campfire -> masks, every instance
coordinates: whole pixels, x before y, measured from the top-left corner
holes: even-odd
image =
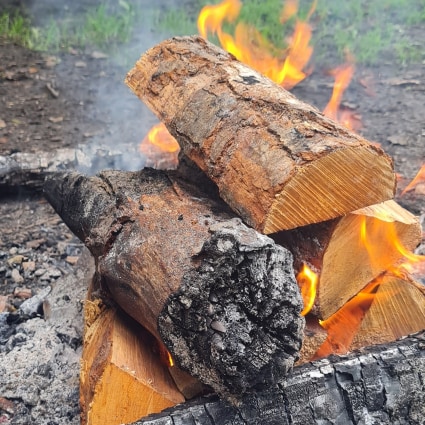
[[[84,240],[96,260],[97,270],[90,289],[85,311],[86,332],[81,377],[82,422],[89,424],[119,423],[131,421],[200,395],[215,393],[232,406],[247,406],[246,397],[259,397],[270,387],[277,398],[293,366],[377,344],[389,343],[425,328],[425,289],[415,278],[415,265],[424,263],[425,257],[411,253],[421,240],[422,232],[418,219],[394,201],[396,179],[391,160],[379,146],[350,131],[361,128],[361,118],[341,106],[342,96],[354,74],[354,59],[347,54],[347,62],[330,71],[336,82],[323,114],[286,92],[314,72],[309,62],[312,55],[310,19],[315,9],[315,1],[304,20],[297,19],[298,2],[286,1],[279,20],[283,23],[295,18],[294,30],[284,50],[272,45],[255,29],[239,23],[231,35],[223,29],[223,21],[234,22],[243,6],[239,0],[226,0],[215,6],[205,6],[198,18],[199,37],[173,38],[147,51],[128,74],[126,83],[160,119],[139,146],[149,166],[166,171],[146,169],[136,173],[106,172],[91,178],[72,173],[46,182],[48,199],[77,236]],[[424,182],[423,169],[402,193],[420,189]],[[212,33],[224,50],[205,41]]]
[[[409,273],[412,263],[425,261],[423,257],[410,253],[422,239],[419,220],[393,200],[396,182],[391,159],[379,148],[290,94],[277,84],[199,36],[168,39],[144,54],[127,76],[126,83],[163,121],[155,131],[167,140],[168,164],[174,167],[177,150],[181,148],[177,170],[164,171],[148,169],[137,172],[106,171],[93,178],[76,173],[58,174],[46,182],[45,189],[49,201],[76,235],[83,240],[96,259],[97,270],[88,295],[85,312],[86,327],[81,377],[82,422],[89,424],[128,422],[200,395],[216,393],[233,408],[250,409],[250,399],[272,391],[277,399],[294,366],[378,343],[387,343],[425,328],[425,292]],[[162,160],[158,150],[152,154],[155,164]],[[162,129],[164,124],[179,146]]]

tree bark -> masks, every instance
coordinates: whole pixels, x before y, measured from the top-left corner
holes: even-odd
[[[89,178],[76,173],[61,175],[47,181],[45,187],[46,197],[68,226],[90,249],[96,260],[97,270],[117,303],[128,313],[165,344],[178,366],[233,401],[239,399],[242,393],[282,380],[298,357],[303,333],[304,320],[300,315],[302,303],[293,270],[291,253],[268,238],[247,227],[231,214],[221,200],[200,190],[201,180],[195,188],[175,172],[164,172],[146,169],[137,173],[111,171]]]
[[[153,111],[178,141],[184,153],[194,161],[217,185],[221,196],[249,225],[266,234],[335,218],[357,209],[391,199],[395,190],[395,178],[391,160],[381,149],[324,116],[313,107],[299,100],[276,84],[239,62],[230,54],[199,37],[175,37],[152,48],[143,55],[127,76],[126,83]]]
[[[238,407],[231,406],[214,396],[183,404],[163,412],[135,422],[131,425],[255,425],[262,424],[273,425],[338,424],[345,425],[366,424],[387,425],[400,424],[423,425],[425,416],[425,349],[425,332],[386,345],[376,346],[342,357],[335,356],[295,368],[284,384],[272,389],[247,396]]]

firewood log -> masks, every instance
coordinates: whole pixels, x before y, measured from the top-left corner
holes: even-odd
[[[304,322],[300,315],[302,304],[292,265],[292,255],[284,248],[277,245],[269,238],[244,225],[239,219],[234,217],[221,200],[212,193],[202,192],[199,180],[196,186],[188,183],[176,172],[164,172],[147,169],[137,173],[107,171],[95,177],[86,177],[78,173],[60,174],[45,183],[46,197],[68,226],[87,246],[95,257],[98,272],[114,299],[125,311],[165,344],[177,365],[234,402],[245,392],[282,380],[291,368],[300,351]]]
[[[178,390],[159,354],[154,351],[156,340],[139,324],[115,307],[110,307],[94,301],[86,302],[86,311],[91,310],[91,315],[86,313],[86,324],[80,381],[81,424],[86,425],[117,425],[135,420],[151,413],[158,413],[166,407],[170,407],[186,400]],[[93,318],[93,310],[97,310]],[[91,316],[89,325],[87,319]]]
[[[242,404],[237,407],[230,406],[224,401],[213,396],[175,407],[135,422],[131,425],[159,425],[178,424],[193,425],[197,424],[208,425],[255,425],[260,424],[275,425],[338,424],[351,425],[365,423],[384,425],[405,424],[422,424],[425,417],[425,387],[424,383],[425,369],[425,332],[392,343],[368,348],[342,357],[335,356],[295,368],[283,385],[245,397]]]
[[[319,280],[314,312],[323,320],[327,319],[342,307],[345,303],[359,292],[371,281],[402,260],[405,251],[411,251],[420,243],[422,231],[418,218],[403,208],[394,201],[390,200],[379,204],[357,210],[337,219],[326,222],[277,233],[272,236],[275,241],[291,250],[294,256],[294,265],[296,270],[300,270],[303,263],[310,265],[319,276]]]
[[[391,199],[395,190],[395,177],[391,160],[381,149],[324,116],[315,108],[299,100],[279,86],[238,61],[230,54],[199,37],[177,37],[163,42],[147,51],[127,75],[126,83],[148,106],[166,126],[179,143],[184,153],[194,161],[217,185],[221,196],[244,221],[259,231],[266,234],[332,219],[357,209]]]

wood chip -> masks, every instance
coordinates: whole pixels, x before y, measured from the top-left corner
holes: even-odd
[[[49,121],[53,123],[59,123],[63,121],[63,117],[61,116],[57,117],[49,117]]]

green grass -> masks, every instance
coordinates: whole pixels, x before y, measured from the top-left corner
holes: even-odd
[[[6,13],[0,16],[0,35],[34,50],[54,52],[70,47],[79,48],[93,47],[112,51],[116,46],[126,43],[130,40],[136,17],[136,13],[131,5],[125,1],[121,0],[112,8],[104,4],[88,10],[84,15],[68,18],[64,18],[60,21],[50,19],[40,27],[33,26],[30,20],[20,15],[13,15]]]
[[[316,59],[322,62],[344,60],[347,50],[353,55],[358,63],[369,64],[377,63],[382,56],[390,57],[402,63],[421,60],[425,57],[425,49],[418,45],[405,34],[411,26],[425,23],[425,0],[318,0],[316,9],[310,20],[314,29],[312,42],[314,46]],[[268,40],[279,48],[285,47],[285,40],[291,35],[293,20],[282,26],[279,21],[280,12],[283,4],[282,0],[243,0],[243,6],[237,22],[242,21],[255,27]],[[169,29],[169,34],[191,34],[196,28],[196,17],[204,4],[219,4],[219,0],[208,2],[198,0],[197,9],[182,13],[181,9],[171,9],[159,17],[159,27]],[[312,0],[300,0],[300,10],[298,16],[302,19],[306,16],[312,4]],[[232,34],[234,27],[227,24],[224,28]],[[400,37],[400,28],[403,28],[404,35]],[[213,37],[211,41],[216,41]]]
[[[318,0],[316,9],[310,20],[313,30],[312,43],[314,47],[316,61],[327,65],[344,60],[347,51],[353,55],[358,63],[371,64],[379,62],[383,57],[403,64],[425,60],[425,48],[421,40],[412,40],[412,27],[425,24],[425,0]],[[70,47],[80,48],[95,47],[109,52],[130,41],[137,28],[168,36],[179,35],[189,35],[197,33],[197,16],[205,4],[218,4],[219,0],[197,0],[190,2],[190,8],[181,6],[160,10],[154,4],[141,10],[135,8],[137,3],[124,0],[102,0],[100,5],[77,17],[65,17],[60,20],[47,20],[41,27],[34,27],[30,20],[18,15],[14,16],[7,14],[0,15],[0,35],[22,44],[32,49],[53,52]],[[286,43],[293,30],[294,18],[283,25],[278,21],[283,4],[282,0],[243,0],[243,5],[237,22],[244,22],[254,27],[271,43],[279,49],[286,47]],[[311,7],[313,0],[299,0],[300,4],[299,18],[304,19]],[[226,24],[225,30],[232,33],[235,25]],[[210,41],[218,42],[213,36]]]

